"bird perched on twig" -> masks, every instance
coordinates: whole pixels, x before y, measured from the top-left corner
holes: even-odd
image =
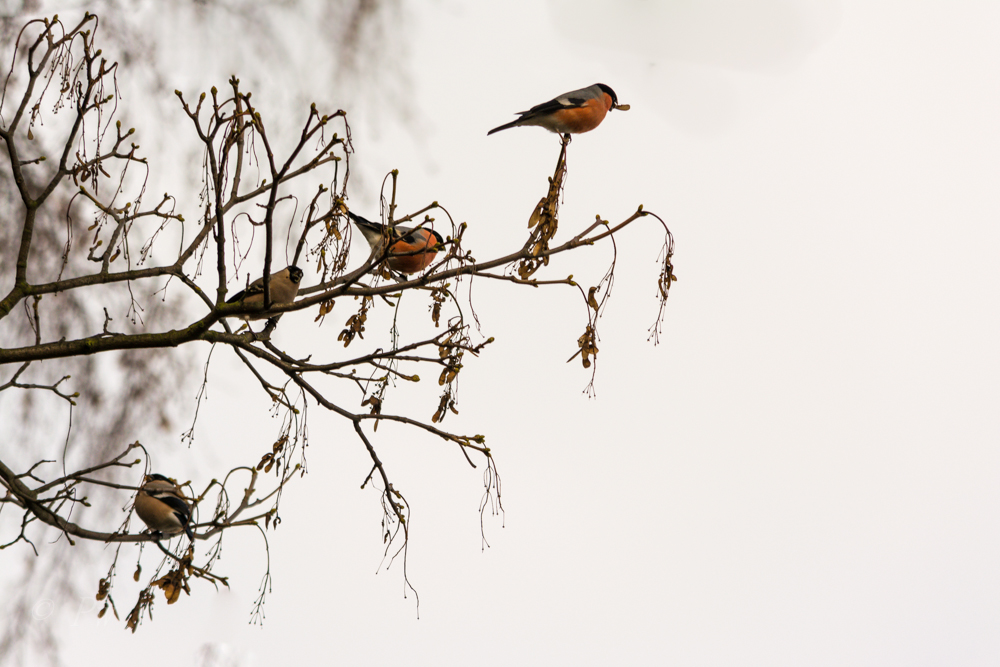
[[[274,305],[291,303],[296,297],[303,274],[302,270],[296,266],[291,265],[270,275],[269,288],[271,304]],[[231,304],[241,302],[247,305],[262,304],[264,296],[263,291],[263,278],[259,278],[250,284],[246,289],[239,292],[226,301]],[[265,319],[268,317],[267,311],[256,313],[250,313],[239,316],[248,321]]]
[[[134,508],[139,517],[152,531],[172,536],[183,531],[193,541],[194,536],[190,526],[191,508],[178,487],[168,478],[159,474],[151,474],[146,477],[146,481],[137,494],[134,504]]]
[[[487,135],[517,126],[539,126],[561,135],[589,132],[599,126],[609,111],[616,109],[629,110],[629,105],[619,104],[616,94],[608,85],[598,83],[591,86],[566,93],[547,102],[535,106],[527,111],[521,112],[518,119],[490,130]]]
[[[390,269],[403,274],[412,274],[421,271],[430,265],[437,253],[436,247],[444,243],[442,236],[432,229],[420,227],[415,229],[401,226],[391,227],[370,221],[349,211],[348,215],[365,237],[373,251],[378,250],[383,251],[388,243],[389,250],[387,261]]]

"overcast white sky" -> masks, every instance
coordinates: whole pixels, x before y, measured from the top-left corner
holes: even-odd
[[[599,81],[611,85],[632,111],[612,113],[598,130],[573,140],[560,229],[568,237],[600,216],[621,221],[640,204],[664,217],[676,237],[676,276],[658,348],[645,341],[656,312],[658,226],[641,223],[620,236],[618,280],[602,326],[596,400],[582,394],[589,375],[568,359],[583,328],[579,302],[568,290],[533,291],[476,283],[482,331],[498,341],[463,370],[456,432],[486,433],[502,474],[505,519],[485,522],[491,548],[481,552],[478,511],[482,479],[452,447],[384,425],[376,435],[382,458],[413,507],[409,576],[421,595],[419,621],[412,596],[404,600],[398,564],[376,575],[381,552],[376,493],[358,490],[371,462],[347,426],[312,411],[310,475],[283,498],[281,527],[270,538],[273,581],[263,628],[246,624],[265,564],[259,536],[228,536],[219,572],[231,575],[232,590],[216,594],[201,584],[172,608],[158,600],[153,621],[131,636],[118,621],[94,619],[89,599],[64,628],[70,665],[115,664],[126,656],[149,667],[196,663],[208,644],[223,665],[346,664],[996,665],[1000,660],[1000,368],[996,257],[1000,240],[1000,3],[780,1],[619,2],[446,0],[407,11],[413,119],[368,109],[355,116],[354,208],[374,212],[381,175],[398,167],[404,210],[439,201],[471,227],[467,239],[482,258],[519,247],[557,155],[558,139],[535,127],[485,137],[488,129],[557,94]],[[216,359],[198,443],[190,452],[175,442],[160,455],[181,479],[232,466],[243,451],[265,449],[278,425],[239,414],[239,431],[222,415],[248,401],[266,405],[231,359]],[[277,344],[294,350],[333,344],[347,311],[316,332],[308,312],[283,319]],[[596,285],[611,257],[605,248],[553,262],[550,274]],[[178,89],[201,77],[222,87],[231,71],[221,54],[178,70]],[[351,110],[350,102],[328,88],[316,100]],[[297,72],[310,76],[309,50],[299,45]],[[276,84],[253,93],[259,104],[283,93]]]

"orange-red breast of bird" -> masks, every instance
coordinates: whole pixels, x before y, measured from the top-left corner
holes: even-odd
[[[391,244],[388,261],[390,269],[405,274],[412,274],[422,271],[430,265],[438,252],[434,248],[444,240],[432,230],[426,229],[415,229]]]

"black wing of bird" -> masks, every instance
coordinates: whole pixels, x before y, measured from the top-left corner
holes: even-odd
[[[253,295],[263,293],[263,282],[259,279],[246,288],[237,293],[226,301],[226,303],[236,303],[241,301],[247,297]]]
[[[183,500],[173,495],[165,494],[163,495],[154,495],[154,497],[170,507],[181,521],[182,524],[186,524],[190,519],[190,508]]]
[[[568,97],[564,98],[556,98],[533,107],[527,111],[519,112],[521,116],[530,115],[542,115],[552,113],[563,109],[576,108],[584,106],[587,100],[583,98]]]

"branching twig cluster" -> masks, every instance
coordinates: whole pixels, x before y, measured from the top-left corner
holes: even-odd
[[[388,271],[389,247],[378,249],[350,270],[350,224],[346,216],[351,142],[346,114],[309,108],[298,136],[288,146],[268,133],[265,115],[233,76],[224,94],[215,88],[192,102],[177,92],[182,110],[204,151],[203,186],[197,215],[184,216],[178,199],[166,193],[151,207],[144,202],[149,166],[131,140],[137,133],[112,122],[116,69],[93,44],[98,19],[88,15],[69,30],[58,20],[31,21],[19,35],[19,62],[29,72],[22,91],[4,90],[0,105],[0,134],[23,208],[22,229],[11,290],[0,299],[0,326],[23,304],[35,343],[0,350],[0,370],[11,369],[0,390],[49,391],[72,404],[77,395],[64,388],[67,376],[52,382],[29,380],[39,361],[128,350],[167,349],[197,341],[231,350],[265,393],[281,423],[277,437],[258,447],[253,457],[191,497],[197,513],[204,515],[209,493],[216,493],[211,517],[196,521],[197,539],[214,541],[198,565],[193,545],[178,555],[147,533],[129,532],[129,519],[114,532],[88,529],[67,518],[70,507],[88,504],[83,488],[135,491],[140,481],[122,485],[111,472],[129,469],[140,461],[124,461],[138,442],[110,461],[45,482],[34,473],[44,460],[19,474],[0,461],[0,480],[7,492],[0,506],[16,506],[25,512],[20,531],[5,547],[23,541],[36,548],[26,529],[39,522],[55,527],[67,537],[109,542],[154,542],[165,555],[126,620],[133,632],[152,609],[154,589],[160,588],[171,605],[194,577],[228,586],[226,578],[213,572],[225,530],[252,525],[264,532],[279,523],[279,502],[287,484],[304,473],[310,404],[348,421],[373,464],[361,487],[373,481],[380,491],[387,559],[402,555],[404,582],[411,509],[378,452],[377,425],[387,420],[421,430],[457,447],[471,466],[485,462],[481,515],[502,512],[500,475],[484,437],[443,429],[446,415],[458,413],[458,380],[470,357],[479,355],[493,338],[476,342],[458,295],[468,279],[479,277],[533,287],[567,285],[578,289],[586,308],[586,327],[577,344],[586,369],[598,354],[597,323],[614,282],[614,260],[601,282],[588,290],[569,278],[535,278],[552,256],[601,243],[648,213],[641,208],[617,225],[600,219],[562,245],[555,241],[568,144],[565,140],[546,193],[529,220],[529,238],[519,250],[481,262],[462,244],[466,228],[435,201],[406,216],[397,216],[396,171],[392,173],[385,223],[433,227],[441,217],[450,226],[430,268],[405,278]],[[103,328],[78,337],[47,338],[38,304],[61,293],[98,288],[128,292],[130,330],[114,332],[105,306]],[[315,309],[317,322],[334,315],[337,304],[354,304],[329,357],[283,352],[269,338],[284,312]],[[49,282],[32,282],[33,236],[41,208],[52,205],[58,188],[76,190],[66,208],[67,240],[59,277]],[[391,391],[399,382],[420,383],[420,370],[429,368],[440,389],[435,411],[423,418],[394,412]],[[165,294],[170,282],[179,283],[192,316],[185,325],[168,329],[141,318],[144,297]],[[34,132],[40,129],[47,92],[57,96],[53,109],[70,115],[55,162],[30,153]],[[319,278],[292,303],[273,303],[270,275],[287,264],[311,264]],[[402,303],[414,300],[426,302],[434,335],[404,335],[397,319]],[[263,303],[226,303],[243,265],[250,266],[249,279],[263,277]],[[658,338],[672,274],[673,240],[665,224],[666,236],[659,282],[660,310],[650,336]],[[373,311],[392,307],[393,323],[388,342],[380,346],[365,338]],[[261,332],[234,333],[227,317],[269,317]],[[118,551],[98,594],[117,616],[112,596]],[[75,247],[83,213],[92,216],[86,248]],[[95,270],[76,272],[67,258],[83,252]],[[342,402],[341,385],[356,393],[360,410]],[[249,481],[239,496],[230,499],[230,481]],[[193,410],[196,419],[209,376],[206,362],[202,391]],[[270,581],[266,574],[255,612],[258,616]],[[265,490],[257,491],[260,476],[277,475]],[[3,116],[8,95],[15,110]],[[184,438],[194,441],[194,424]]]

